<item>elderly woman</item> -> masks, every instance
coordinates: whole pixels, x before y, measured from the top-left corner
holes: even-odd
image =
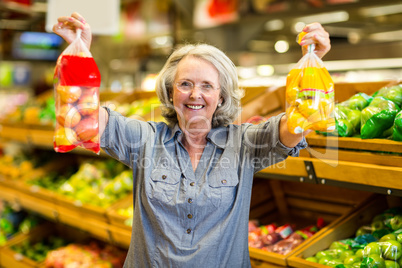
[[[294,135],[288,132],[284,114],[274,117],[259,125],[244,124],[239,126],[231,124],[239,114],[241,93],[238,87],[236,68],[229,58],[221,51],[212,45],[185,45],[172,53],[158,76],[156,91],[163,105],[163,115],[168,123],[146,122],[126,118],[107,108],[101,108],[100,119],[101,146],[108,154],[132,168],[134,181],[134,209],[132,237],[124,267],[250,267],[248,244],[248,222],[253,175],[260,170],[285,159],[288,155],[297,156],[300,149],[307,146],[302,134]],[[78,28],[83,30],[82,36],[89,49],[91,42],[91,28],[79,14],[73,13],[71,17],[60,17],[53,30],[68,42],[72,41]],[[329,35],[317,22],[303,28],[307,33],[301,45],[316,44],[317,54],[322,58],[330,49]]]

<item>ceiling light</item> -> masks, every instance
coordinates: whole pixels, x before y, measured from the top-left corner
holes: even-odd
[[[157,75],[155,74],[148,74],[143,81],[141,87],[144,91],[154,91],[156,87],[156,81]]]
[[[346,21],[350,18],[348,12],[344,11],[337,11],[333,12],[329,12],[316,14],[297,18],[293,21],[296,23],[302,22],[306,24],[309,24],[314,22],[318,22],[322,24],[326,24],[331,23]]]
[[[387,59],[378,59],[356,60],[350,60],[330,61],[326,61],[325,66],[328,71],[354,70],[365,69],[375,69],[402,68],[402,58],[389,58]]]
[[[355,32],[349,32],[347,35],[347,36],[349,43],[354,44],[355,44],[359,43],[361,39],[361,35],[359,33]]]
[[[158,36],[156,37],[155,37],[150,40],[150,44],[151,48],[157,48],[168,47],[172,46],[173,42],[173,38],[170,36]]]
[[[251,67],[237,67],[238,75],[240,78],[244,79],[248,79],[256,76],[255,68]]]
[[[271,20],[265,23],[264,27],[266,31],[273,31],[280,30],[284,28],[284,23],[283,21],[279,19],[274,19],[276,20]]]
[[[263,76],[270,76],[274,74],[274,67],[271,65],[261,65],[257,67],[257,71],[258,75]]]
[[[295,33],[299,33],[303,30],[306,25],[306,23],[302,22],[298,22],[294,24],[293,28],[293,32]]]
[[[369,39],[379,41],[398,41],[402,40],[402,30],[398,30],[396,31],[382,32],[371,34],[369,35]]]
[[[325,27],[326,31],[330,33],[331,36],[343,37],[347,37],[351,32],[356,33],[362,35],[363,32],[361,28],[353,27],[339,26],[329,25]]]
[[[276,42],[274,46],[275,50],[279,53],[284,53],[288,51],[289,47],[289,43],[287,41],[283,40],[280,40]]]
[[[359,13],[364,16],[369,17],[383,16],[386,15],[402,13],[402,4],[394,4],[396,5],[381,6],[373,7],[369,7],[363,8],[359,10]]]

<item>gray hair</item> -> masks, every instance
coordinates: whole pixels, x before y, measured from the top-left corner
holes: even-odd
[[[166,120],[168,124],[172,126],[178,122],[177,114],[170,100],[173,89],[174,80],[176,75],[178,63],[186,56],[191,56],[203,59],[215,66],[219,73],[219,81],[221,92],[221,96],[223,100],[222,105],[218,107],[213,116],[211,124],[213,128],[221,126],[226,126],[234,121],[238,116],[241,109],[240,102],[243,92],[238,86],[238,79],[235,65],[227,56],[227,55],[217,48],[213,46],[205,44],[199,44],[195,45],[186,45],[176,50],[171,54],[158,76],[156,82],[156,92],[162,104],[162,115]]]

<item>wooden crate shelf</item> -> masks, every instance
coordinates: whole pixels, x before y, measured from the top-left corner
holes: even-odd
[[[380,196],[371,200],[344,219],[333,226],[333,228],[329,229],[319,237],[312,239],[302,247],[296,250],[288,259],[288,265],[292,267],[301,268],[310,267],[321,268],[328,267],[317,263],[313,263],[305,260],[305,258],[312,256],[319,251],[327,249],[333,241],[354,237],[357,229],[362,226],[368,224],[372,221],[373,217],[381,213],[386,209],[398,205],[402,205],[400,198],[393,199]]]
[[[305,137],[310,147],[326,147],[342,149],[346,149],[366,151],[384,152],[393,153],[397,153],[402,154],[402,142],[395,141],[391,140],[381,139],[364,139],[353,137],[326,137],[322,135],[312,133]]]
[[[307,226],[315,224],[318,218],[321,218],[328,224],[314,235],[306,240],[292,251],[286,255],[270,252],[260,249],[249,247],[250,256],[253,267],[267,267],[288,266],[287,258],[309,241],[318,237],[336,225],[356,210],[371,200],[374,196],[369,193],[337,187],[312,184],[302,184],[295,182],[272,180],[268,181],[256,178],[253,185],[253,196],[250,208],[250,219],[255,219],[259,220],[261,224],[266,224],[275,223],[279,226],[288,223],[295,225],[295,230],[301,229]],[[349,199],[342,198],[350,195]]]

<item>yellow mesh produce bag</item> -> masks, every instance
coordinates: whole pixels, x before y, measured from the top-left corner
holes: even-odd
[[[321,59],[314,52],[315,46],[313,44],[308,46],[308,51],[299,61],[289,73],[287,77],[286,86],[286,103],[287,107],[286,111],[288,128],[291,133],[296,134],[301,133],[309,129],[319,131],[332,132],[335,128],[335,120],[333,116],[334,102],[334,83],[329,73],[325,67]],[[299,36],[299,44],[302,36],[306,33],[302,32]]]

